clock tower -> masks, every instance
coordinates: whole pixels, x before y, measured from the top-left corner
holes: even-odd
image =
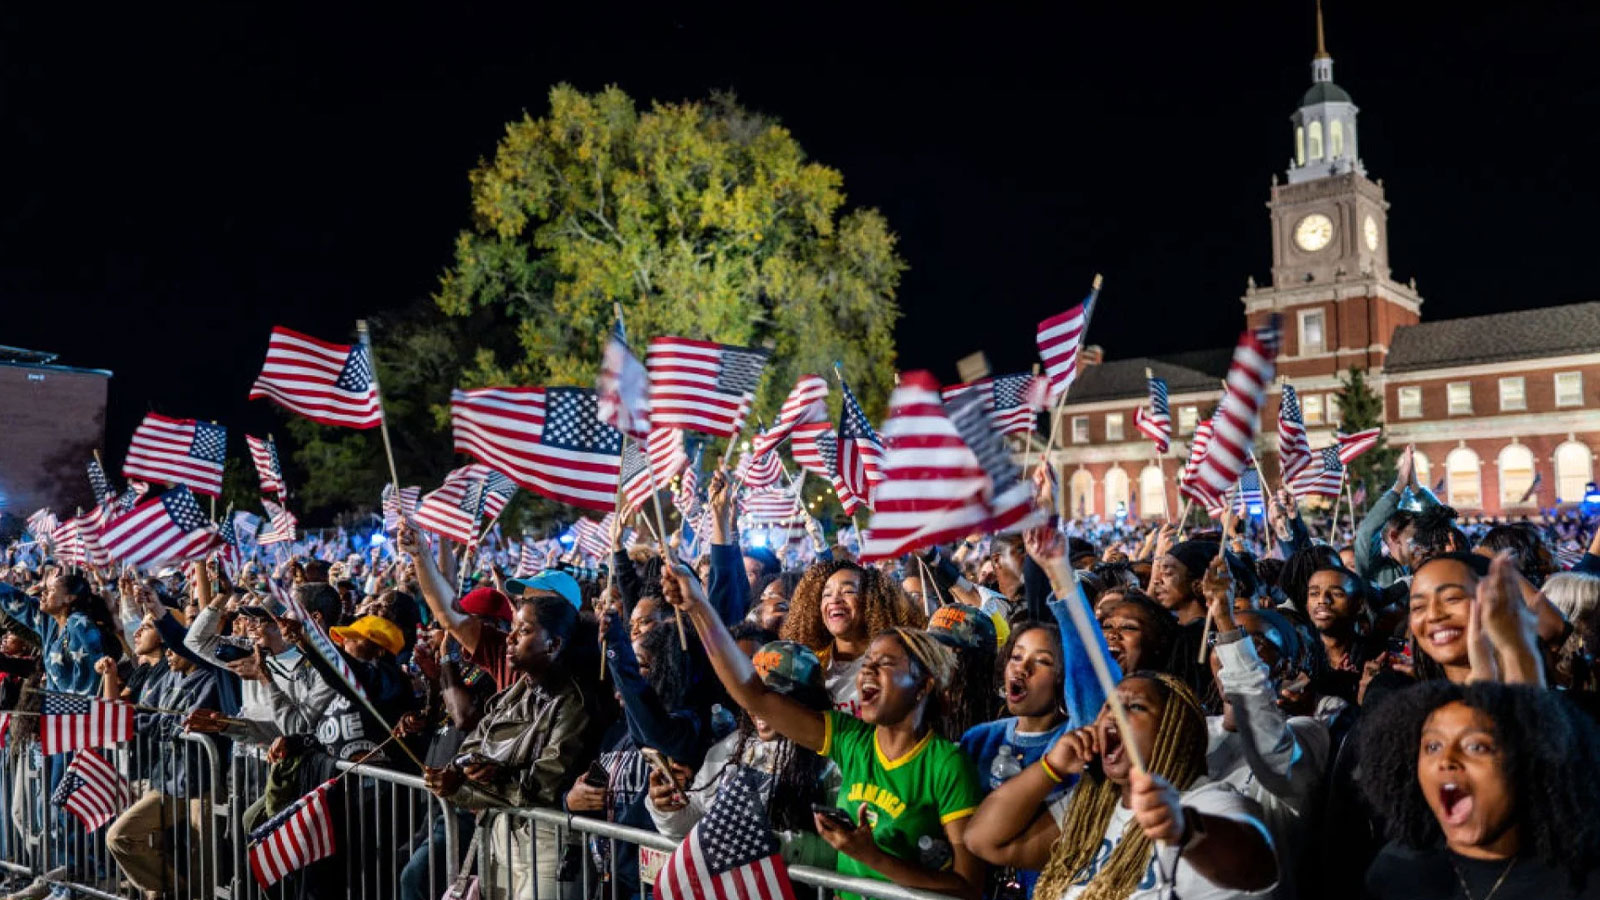
[[[1418,322],[1422,300],[1413,287],[1393,282],[1389,265],[1386,215],[1388,208],[1382,184],[1368,179],[1358,152],[1357,108],[1349,94],[1332,81],[1333,61],[1325,46],[1320,0],[1317,9],[1317,49],[1311,65],[1312,83],[1291,116],[1292,150],[1284,184],[1274,177],[1269,203],[1273,258],[1271,287],[1259,288],[1252,282],[1243,300],[1252,327],[1277,311],[1284,315],[1285,336],[1278,369],[1289,377],[1330,376],[1349,368],[1381,368],[1394,328]]]

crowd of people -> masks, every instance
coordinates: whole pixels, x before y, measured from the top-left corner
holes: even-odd
[[[489,883],[509,897],[636,897],[651,889],[636,846],[483,812],[545,806],[682,839],[714,807],[725,782],[753,772],[786,861],[968,899],[1155,900],[1269,896],[1504,899],[1600,896],[1600,798],[1594,654],[1600,640],[1600,534],[1578,519],[1467,524],[1415,480],[1406,451],[1396,479],[1345,540],[1316,541],[1287,493],[1271,497],[1259,528],[1226,514],[1216,524],[1056,522],[1018,534],[981,535],[890,561],[860,564],[848,545],[811,543],[788,568],[766,547],[742,546],[735,486],[722,471],[709,478],[710,531],[703,556],[686,560],[679,545],[616,547],[602,578],[578,578],[560,566],[520,579],[491,564],[462,566],[461,549],[402,523],[391,555],[247,563],[234,573],[210,560],[151,575],[67,570],[46,557],[10,565],[0,586],[0,706],[25,712],[53,693],[132,700],[161,750],[138,762],[146,789],[104,835],[123,879],[153,897],[211,895],[172,864],[199,814],[184,807],[224,788],[172,747],[183,730],[265,754],[268,784],[244,814],[247,828],[269,819],[352,760],[414,773],[454,811],[460,854],[481,825]],[[391,882],[404,900],[443,896],[444,819],[420,833]],[[297,891],[316,898],[347,895],[346,867],[328,859],[297,875]],[[11,718],[8,776],[21,778],[37,720]],[[311,621],[296,621],[275,604],[269,580],[283,582]],[[308,644],[313,626],[335,641],[348,677]],[[1563,566],[1561,548],[1587,539],[1587,552]],[[69,758],[42,759],[53,787]],[[1055,509],[1049,479],[1040,480],[1040,507]],[[342,840],[362,841],[361,824],[342,822]],[[1110,697],[1095,670],[1102,662],[1115,680]],[[1076,612],[1099,624],[1087,641]],[[46,882],[14,895],[42,896]]]

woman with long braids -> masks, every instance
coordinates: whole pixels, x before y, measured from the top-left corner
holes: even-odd
[[[1230,787],[1206,783],[1207,726],[1203,711],[1186,684],[1166,673],[1138,672],[1126,678],[1116,687],[1131,733],[1120,731],[1108,705],[1092,725],[1065,733],[1044,758],[987,795],[966,832],[967,847],[989,863],[1042,871],[1032,895],[1039,900],[1160,900],[1170,893],[1185,900],[1217,900],[1272,887],[1278,868],[1256,804]],[[1058,785],[1073,775],[1079,779],[1066,796],[1049,800]],[[1147,769],[1135,770],[1129,748],[1136,748]]]
[[[834,805],[839,786],[839,770],[830,762],[778,733],[768,721],[740,710],[737,730],[714,745],[693,777],[674,784],[654,770],[650,770],[648,810],[658,833],[681,840],[708,810],[725,775],[744,765],[766,774],[762,789],[770,822],[781,841],[786,863],[833,869],[837,853],[817,835],[812,818],[813,804]],[[766,687],[822,713],[833,705],[826,690],[820,662],[811,650],[793,642],[775,641],[758,648],[751,660]],[[689,771],[674,765],[675,771]]]
[[[856,687],[856,673],[873,637],[897,626],[924,627],[926,618],[909,603],[896,583],[875,567],[865,568],[848,561],[819,562],[810,567],[795,588],[780,634],[781,639],[797,642],[815,651],[824,664],[828,689],[837,709],[859,716],[860,705]]]
[[[953,742],[936,733],[943,696],[955,669],[950,652],[925,632],[906,627],[890,627],[863,644],[856,678],[861,718],[835,710],[820,712],[766,687],[749,659],[742,654],[687,567],[679,565],[662,585],[668,600],[693,622],[718,676],[735,702],[796,744],[832,760],[841,769],[840,816],[812,816],[821,837],[840,852],[836,868],[843,873],[977,900],[983,885],[983,864],[968,851],[964,839],[967,822],[978,802],[978,785],[970,762]],[[866,584],[874,578],[855,569]]]

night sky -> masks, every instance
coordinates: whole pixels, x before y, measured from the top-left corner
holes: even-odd
[[[468,215],[467,172],[523,110],[542,115],[549,85],[563,80],[589,91],[614,82],[640,100],[700,99],[721,88],[788,125],[811,156],[843,171],[851,202],[884,210],[911,267],[901,286],[900,364],[954,380],[954,359],[983,348],[999,368],[1026,368],[1033,360],[1033,323],[1081,297],[1094,271],[1108,279],[1090,337],[1113,358],[1229,344],[1239,329],[1246,276],[1269,281],[1268,184],[1290,156],[1289,115],[1308,84],[1314,32],[1311,0],[1219,4],[1062,4],[1047,14],[1021,8],[971,18],[794,3],[703,12],[659,3],[634,11],[612,4],[523,4],[305,11],[220,4],[170,12],[150,3],[90,10],[67,4],[9,3],[0,13],[0,309],[0,343],[59,352],[62,363],[115,370],[106,442],[115,460],[146,409],[265,430],[277,414],[244,400],[274,322],[342,340],[358,316],[428,296]],[[1600,82],[1590,61],[1600,7],[1515,4],[1485,14],[1462,4],[1329,1],[1327,16],[1335,79],[1360,105],[1360,149],[1370,175],[1387,183],[1394,277],[1417,277],[1427,319],[1600,299],[1600,276],[1593,270],[1600,189]]]

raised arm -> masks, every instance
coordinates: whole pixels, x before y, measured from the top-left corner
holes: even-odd
[[[687,566],[674,562],[670,572],[663,571],[662,585],[665,599],[690,620],[695,627],[714,670],[733,700],[752,715],[766,720],[777,731],[807,749],[821,752],[826,736],[824,715],[788,697],[769,691],[756,672],[750,660],[737,646],[726,625],[706,601],[704,591]]]
[[[712,513],[710,556],[711,567],[706,590],[707,599],[725,622],[739,622],[748,612],[751,587],[744,567],[741,547],[738,542],[732,489],[728,482],[726,472],[719,470],[713,474],[708,486],[707,501]]]
[[[970,820],[965,833],[967,847],[980,858],[992,864],[1038,871],[1045,866],[1060,832],[1056,821],[1046,805],[1046,799],[1065,777],[1077,776],[1098,753],[1094,730],[1086,727],[1063,733],[1040,762],[1030,766],[989,793]]]
[[[402,523],[397,534],[397,541],[402,551],[408,553],[413,559],[421,592],[431,613],[444,629],[470,654],[476,651],[481,633],[481,622],[473,616],[457,611],[454,606],[455,592],[451,582],[428,552],[420,533],[408,523]]]

